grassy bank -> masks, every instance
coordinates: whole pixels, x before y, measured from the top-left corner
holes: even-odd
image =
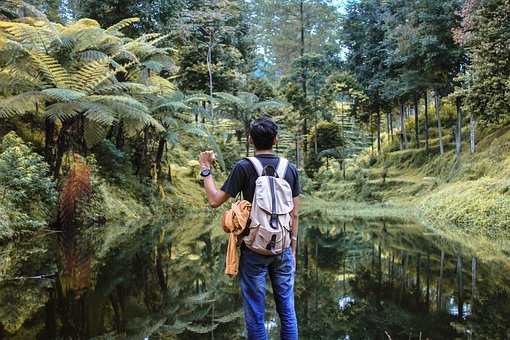
[[[502,250],[507,249],[510,239],[510,123],[498,126],[487,125],[478,129],[477,151],[471,155],[468,144],[464,143],[460,159],[456,160],[451,131],[445,130],[445,153],[440,155],[435,130],[431,132],[431,147],[428,153],[422,148],[399,151],[397,135],[392,139],[384,136],[384,146],[380,157],[371,149],[350,163],[345,177],[334,167],[322,168],[311,189],[314,198],[322,203],[309,202],[324,207],[328,214],[354,215],[385,218],[399,216],[413,217],[449,237],[474,237],[479,240],[472,247],[484,246],[487,250],[495,248]],[[468,140],[468,130],[463,132],[463,140]],[[350,202],[346,208],[342,202]]]

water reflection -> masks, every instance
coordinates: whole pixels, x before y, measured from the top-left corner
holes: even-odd
[[[467,250],[461,241],[448,241],[417,225],[361,222],[336,225],[315,220],[311,226],[304,219],[299,240],[299,254],[296,282],[296,304],[301,339],[510,339],[510,262],[504,259],[488,261]],[[122,229],[124,233],[111,241],[94,265],[94,283],[79,295],[62,297],[58,285],[45,284],[44,306],[35,313],[14,333],[5,327],[10,319],[4,315],[0,327],[0,338],[27,339],[238,339],[245,338],[238,282],[224,276],[225,236],[212,216],[198,216],[181,220],[156,220]],[[266,328],[272,339],[279,339],[278,320],[268,284],[266,315]],[[23,295],[33,282],[5,283],[0,293]],[[27,303],[20,299],[12,299],[12,305]]]
[[[385,223],[359,223],[336,226],[307,227],[300,244],[301,264],[299,270],[297,303],[301,326],[300,330],[303,338],[318,339],[510,339],[510,279],[507,261],[486,263],[466,250],[460,242],[452,242],[426,231],[424,227],[416,225],[392,225]]]

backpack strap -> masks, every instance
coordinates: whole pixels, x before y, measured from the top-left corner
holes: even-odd
[[[255,157],[246,157],[245,159],[249,160],[252,164],[255,169],[257,174],[259,177],[262,176],[263,171],[263,167],[261,162]]]
[[[280,157],[276,171],[278,175],[279,178],[284,179],[288,166],[288,161],[286,158]]]

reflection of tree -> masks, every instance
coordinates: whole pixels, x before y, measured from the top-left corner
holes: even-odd
[[[496,339],[506,339],[510,328],[507,324],[508,307],[498,306],[490,309],[486,303],[497,304],[495,296],[480,295],[480,291],[493,290],[497,287],[509,287],[508,277],[504,277],[505,271],[498,271],[500,264],[481,265],[471,254],[464,254],[461,243],[443,240],[437,236],[425,234],[421,227],[380,224],[335,225],[314,223],[318,227],[307,227],[305,219],[302,237],[302,249],[308,249],[300,255],[306,257],[307,271],[315,274],[311,276],[298,277],[298,284],[301,288],[298,295],[298,313],[300,321],[304,320],[302,302],[318,299],[317,309],[312,303],[306,322],[300,322],[301,333],[317,336],[324,329],[330,329],[335,338],[348,336],[352,339],[387,339],[386,330],[393,339],[419,338],[446,339],[465,336],[466,332],[472,332],[476,338],[491,334],[490,326],[495,328]],[[500,295],[501,303],[508,305],[509,295]],[[324,315],[323,310],[332,311],[330,315]],[[333,318],[338,324],[329,325]]]

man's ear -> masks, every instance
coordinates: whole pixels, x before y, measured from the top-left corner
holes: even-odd
[[[276,135],[273,139],[273,141],[272,145],[274,145],[278,144],[278,140],[279,141],[277,136]]]
[[[253,145],[253,141],[251,135],[248,135],[248,141],[249,145]]]

